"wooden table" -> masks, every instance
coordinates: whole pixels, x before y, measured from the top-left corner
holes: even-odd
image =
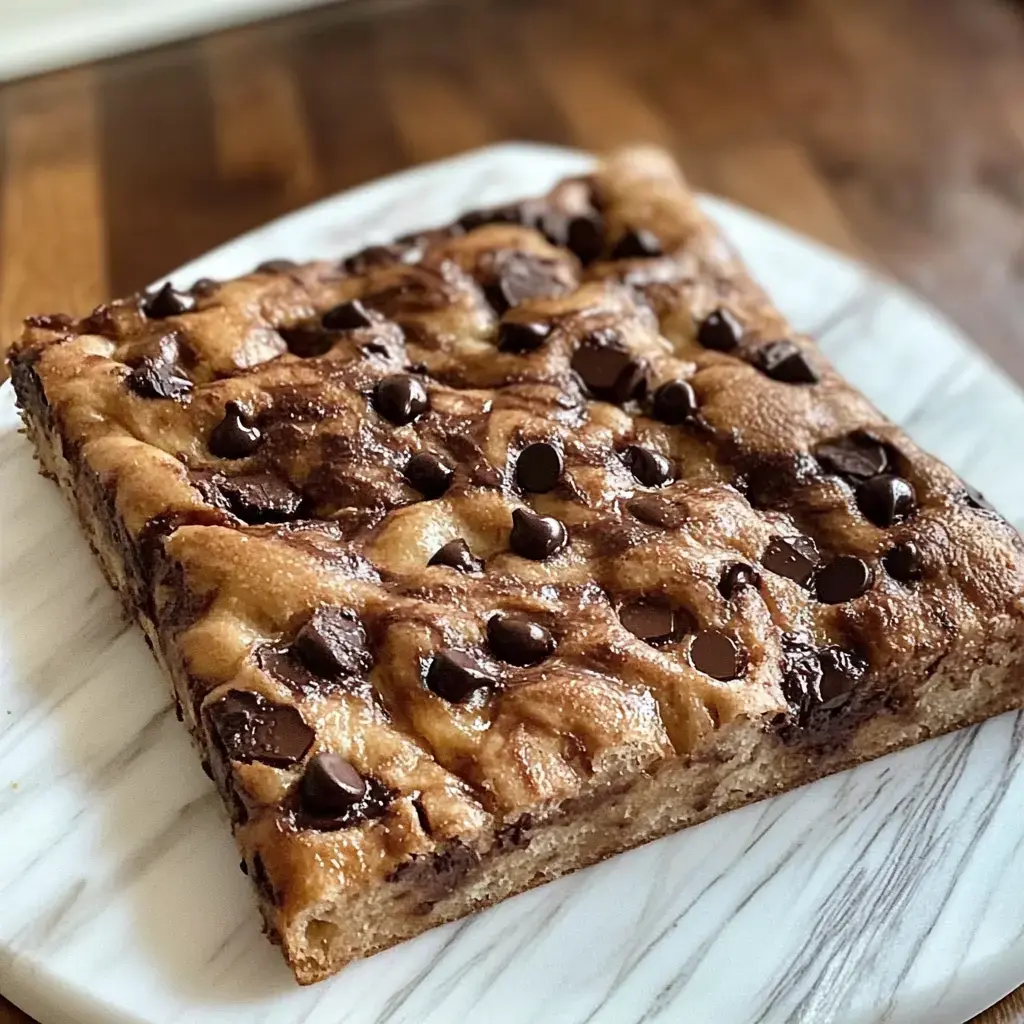
[[[106,297],[134,289],[240,232],[323,196],[393,170],[505,138],[532,139],[601,149],[641,138],[672,147],[698,187],[724,194],[877,265],[924,294],[968,331],[1007,370],[1024,383],[1024,8],[1007,0],[462,0],[350,3],[0,88],[0,337],[9,338],[30,311],[85,310]],[[1024,996],[1020,992],[977,1020],[1024,1023]],[[0,999],[0,1024],[28,1021]]]

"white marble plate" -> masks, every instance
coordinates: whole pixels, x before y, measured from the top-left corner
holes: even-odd
[[[325,984],[300,990],[265,939],[216,797],[171,710],[162,680],[136,629],[128,627],[54,485],[35,475],[29,445],[20,437],[9,385],[0,402],[0,990],[47,1024],[336,1023],[678,1021],[706,1024],[959,1023],[1024,980],[1024,776],[1020,716],[1007,716],[732,814],[645,847],[360,963]],[[819,332],[830,355],[880,406],[982,489],[1019,525],[1024,522],[1024,480],[1018,469],[1024,405],[1019,393],[947,324],[907,294],[810,241],[722,201],[706,203],[796,325]],[[211,253],[173,276],[180,282],[244,271],[265,257],[330,255],[448,218],[463,208],[534,192],[588,164],[581,154],[508,144],[409,172],[319,204]]]

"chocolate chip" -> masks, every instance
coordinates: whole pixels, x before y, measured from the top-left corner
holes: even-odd
[[[818,653],[822,671],[818,694],[821,708],[825,710],[832,710],[846,703],[852,695],[853,690],[867,672],[867,663],[861,656],[837,646],[827,646]]]
[[[229,759],[246,763],[257,761],[281,768],[294,764],[302,760],[314,740],[314,732],[303,720],[298,710],[290,705],[273,703],[258,693],[233,690],[208,708],[210,724],[220,745]]]
[[[239,864],[239,868],[242,873],[247,876],[249,875],[249,869],[246,862],[243,858]]]
[[[367,310],[359,300],[353,300],[339,305],[324,313],[321,319],[321,323],[324,329],[334,331],[343,331],[359,329],[371,326],[373,321]]]
[[[497,342],[499,351],[513,353],[523,353],[535,350],[543,344],[552,332],[549,324],[541,322],[502,322],[498,328]]]
[[[872,573],[870,568],[864,561],[854,556],[845,555],[837,557],[816,572],[814,579],[815,594],[820,602],[831,604],[844,603],[862,595],[870,588],[872,581]]]
[[[484,287],[484,292],[488,302],[499,316],[525,301],[535,298],[552,297],[566,290],[556,275],[557,267],[553,262],[524,254],[514,254],[503,263],[497,279]]]
[[[718,680],[727,681],[737,678],[742,673],[742,660],[738,646],[732,638],[717,630],[702,630],[693,638],[689,650],[689,658],[691,663],[697,670]]]
[[[196,305],[195,298],[189,294],[176,291],[170,281],[166,283],[155,292],[146,296],[142,306],[143,313],[150,319],[162,319],[173,316],[188,313],[194,310]]]
[[[506,205],[470,211],[461,216],[457,223],[460,228],[467,232],[488,224],[501,223],[517,224],[522,222],[522,212],[519,204],[506,204]]]
[[[652,414],[656,420],[671,425],[678,425],[692,418],[697,411],[697,399],[692,385],[684,380],[679,379],[668,381],[659,386],[653,395]]]
[[[641,397],[646,387],[646,368],[644,362],[623,346],[616,331],[594,331],[589,334],[574,354],[571,365],[590,391],[598,398],[618,403],[622,403],[634,397]]]
[[[216,480],[216,487],[226,500],[231,511],[242,520],[252,525],[285,521],[294,515],[300,507],[302,498],[283,481],[267,474],[247,474]]]
[[[761,559],[763,565],[768,570],[803,585],[809,581],[820,558],[815,544],[809,537],[794,536],[788,538],[776,537],[770,542]]]
[[[902,583],[908,583],[920,581],[924,575],[924,569],[918,546],[911,541],[906,541],[896,545],[885,554],[882,560],[884,568],[891,577]]]
[[[964,490],[964,499],[969,506],[979,510],[994,513],[998,511],[995,508],[981,492],[965,481],[961,480]]]
[[[365,797],[367,787],[366,782],[356,769],[348,762],[335,753],[323,752],[310,759],[300,783],[300,798],[304,810],[317,817],[330,817],[343,812]]]
[[[431,691],[451,703],[463,703],[477,691],[492,686],[495,680],[491,673],[472,656],[465,652],[452,649],[445,649],[434,655],[427,672],[426,685]]]
[[[437,456],[427,452],[418,452],[411,457],[405,467],[404,474],[409,483],[427,499],[435,499],[440,497],[448,490],[455,472]]]
[[[698,343],[705,348],[722,352],[729,352],[736,348],[743,335],[743,328],[733,314],[725,308],[719,308],[708,315],[699,325],[696,336]]]
[[[858,507],[864,516],[876,526],[887,527],[904,519],[912,513],[916,505],[916,494],[912,485],[902,477],[886,474],[867,480],[857,488],[856,497]]]
[[[550,632],[538,624],[527,619],[503,613],[496,613],[487,622],[488,643],[492,652],[501,660],[518,666],[530,666],[549,656],[555,648],[555,642]]]
[[[429,398],[423,385],[415,378],[402,374],[394,374],[381,379],[376,385],[373,396],[373,404],[379,414],[397,426],[405,425],[413,421],[429,407]]]
[[[301,324],[288,327],[278,327],[278,332],[287,346],[289,352],[302,358],[315,358],[323,355],[331,349],[335,343],[335,338],[323,330],[320,325]]]
[[[664,252],[659,238],[652,231],[642,228],[628,230],[615,244],[611,254],[613,259],[646,258],[660,256]]]
[[[562,455],[555,446],[547,442],[538,442],[529,445],[521,452],[516,462],[515,477],[517,486],[526,491],[534,493],[544,493],[553,489],[561,478],[564,466]]]
[[[321,752],[311,759],[307,765],[298,789],[299,806],[301,811],[300,824],[322,831],[349,827],[383,815],[392,800],[392,792],[375,778],[362,776],[349,762],[334,752]]]
[[[671,465],[663,455],[638,445],[630,445],[623,453],[623,460],[637,481],[647,487],[658,487],[663,485],[671,479]]]
[[[357,276],[364,274],[372,268],[385,266],[401,261],[406,251],[406,247],[397,245],[386,246],[382,245],[372,245],[348,257],[342,261],[341,267],[348,274]]]
[[[516,508],[512,514],[513,525],[510,536],[510,547],[517,554],[528,559],[540,561],[550,557],[564,548],[568,539],[566,528],[557,518],[539,515],[522,508]]]
[[[193,283],[190,290],[192,294],[201,297],[205,297],[216,291],[220,284],[217,280],[207,277],[201,277]]]
[[[240,459],[251,455],[259,445],[262,438],[261,432],[255,425],[242,405],[236,401],[232,400],[226,403],[224,418],[211,432],[209,440],[209,448],[212,454],[220,458],[233,459]]]
[[[462,572],[473,573],[482,571],[483,565],[481,560],[472,555],[465,540],[461,538],[456,538],[441,547],[428,561],[429,566],[437,565],[450,567]]]
[[[283,274],[295,269],[299,266],[295,261],[283,258],[277,258],[262,262],[255,268],[255,272],[259,273],[274,274]]]
[[[661,598],[645,598],[623,606],[619,610],[619,618],[622,625],[640,639],[655,647],[677,641],[693,626],[689,615]]]
[[[790,384],[817,383],[820,379],[818,374],[809,362],[804,352],[791,341],[783,340],[770,343],[759,349],[754,356],[754,363],[760,370],[773,380]]]
[[[726,600],[731,600],[742,588],[757,586],[759,582],[759,576],[753,567],[744,563],[733,563],[726,567],[720,578],[718,586],[719,591]]]
[[[128,388],[141,397],[179,400],[191,392],[193,388],[192,382],[184,376],[176,365],[162,360],[146,357],[132,370],[126,379]]]
[[[602,256],[604,248],[604,230],[603,219],[596,210],[591,213],[578,215],[570,218],[566,226],[566,235],[564,244],[585,266]]]
[[[312,671],[326,677],[366,675],[372,665],[372,658],[366,646],[366,635],[361,623],[355,613],[345,609],[334,607],[319,607],[297,634],[293,643],[293,650],[300,660]]]
[[[815,456],[824,471],[854,482],[859,482],[884,473],[890,468],[890,458],[886,447],[880,442],[861,432],[856,432],[834,442],[819,446],[815,452]]]

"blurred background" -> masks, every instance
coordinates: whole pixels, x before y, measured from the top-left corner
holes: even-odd
[[[416,163],[502,140],[527,139],[599,150],[642,139],[671,148],[697,187],[729,197],[877,267],[929,298],[1020,382],[1024,382],[1024,5],[1007,0],[348,0],[0,0],[0,339],[9,340],[28,312],[84,311],[110,296],[134,290],[240,232],[337,191]],[[984,1016],[986,1024],[1024,1020],[1019,996]],[[0,1023],[28,1020],[0,1000]]]
[[[728,196],[882,268],[934,301],[1021,381],[1024,368],[1024,7],[1009,0],[364,0],[312,4],[307,0],[0,0],[0,77],[118,51],[103,61],[14,79],[0,86],[0,335],[8,338],[26,312],[82,308],[140,286],[227,238],[317,198],[408,165],[506,138],[530,139],[597,149],[644,138],[671,147],[697,186]],[[168,38],[179,39],[156,48],[135,49]]]

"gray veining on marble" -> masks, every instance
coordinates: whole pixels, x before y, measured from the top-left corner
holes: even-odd
[[[1011,715],[790,793],[642,848],[354,966],[324,985],[301,991],[265,940],[216,797],[170,708],[158,670],[136,630],[127,626],[53,484],[37,477],[6,386],[0,398],[0,986],[47,1024],[219,1022],[413,1024],[434,1020],[625,1022],[684,1020],[698,1024],[959,1022],[1024,979],[1024,779],[1020,716]],[[1024,402],[1014,388],[950,327],[916,300],[821,247],[722,201],[707,200],[710,208],[797,327],[821,330],[824,346],[841,369],[886,411],[984,491],[1017,525],[1024,525],[1024,480],[1015,441],[1024,435]],[[544,147],[504,146],[424,168],[326,202],[219,249],[172,276],[181,281],[238,273],[266,257],[332,255],[449,217],[463,208],[534,192],[587,166],[586,157]]]

